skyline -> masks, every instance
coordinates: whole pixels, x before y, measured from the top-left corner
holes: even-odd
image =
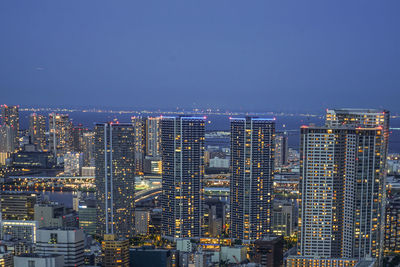
[[[343,3],[339,2],[321,3],[313,1],[277,3],[258,1],[247,4],[237,1],[189,3],[180,1],[135,3],[121,1],[117,4],[100,1],[87,1],[76,4],[46,1],[17,3],[5,1],[0,4],[0,34],[7,37],[0,45],[0,88],[8,93],[3,98],[4,103],[27,105],[33,104],[63,106],[68,105],[89,106],[175,108],[175,106],[248,110],[317,111],[327,107],[333,108],[353,106],[389,109],[393,112],[400,112],[395,99],[398,94],[400,68],[398,64],[400,53],[397,48],[400,40],[397,30],[400,20],[397,13],[400,3],[394,1],[377,3],[370,1]]]

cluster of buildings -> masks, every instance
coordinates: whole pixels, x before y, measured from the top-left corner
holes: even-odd
[[[386,110],[328,109],[324,126],[308,125],[300,127],[300,152],[288,148],[288,133],[275,131],[275,119],[251,117],[230,118],[229,148],[218,149],[206,148],[206,118],[188,116],[151,118],[133,117],[130,123],[111,122],[96,124],[93,131],[78,126],[74,128],[67,115],[49,114],[49,132],[45,130],[44,116],[33,114],[30,121],[29,142],[38,151],[52,154],[57,165],[63,162],[65,176],[79,176],[83,169],[75,166],[92,167],[95,178],[96,198],[79,202],[72,212],[53,204],[31,203],[33,210],[24,212],[23,218],[15,217],[19,206],[1,202],[3,238],[9,236],[34,244],[32,249],[21,250],[14,248],[14,264],[27,261],[46,262],[50,267],[63,261],[65,266],[97,265],[108,266],[142,266],[146,263],[153,266],[216,266],[220,265],[271,266],[379,266],[387,254],[400,252],[399,217],[400,197],[394,189],[389,192],[385,181],[388,171],[389,114]],[[13,134],[8,134],[18,124],[18,107],[3,106],[2,144],[15,144],[3,146],[7,160],[20,153]],[[138,203],[135,189],[135,176],[145,174],[161,175],[161,193],[146,201]],[[130,245],[139,235],[145,239],[141,245]],[[7,260],[10,249],[4,248],[0,255]],[[224,173],[209,175],[216,169],[225,169]],[[96,237],[99,242],[96,247],[88,235]],[[391,172],[397,171],[394,157]]]

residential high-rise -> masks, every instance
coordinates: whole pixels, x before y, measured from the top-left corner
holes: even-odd
[[[205,124],[205,119],[202,117],[162,117],[161,123],[162,149],[162,196],[161,200],[162,206],[162,235],[171,238],[201,237],[202,233],[203,209],[202,211],[203,196],[204,158]]]
[[[13,106],[1,105],[1,114],[2,128],[8,128],[5,132],[5,138],[8,140],[5,143],[9,144],[9,150],[11,151],[3,151],[6,152],[14,152],[18,150],[19,146],[18,132],[19,130],[19,106]]]
[[[383,212],[386,156],[387,152],[388,112],[376,112],[357,110],[328,110],[326,127],[305,126],[301,127],[301,146],[300,177],[301,205],[299,223],[300,228],[298,252],[301,257],[351,258],[361,259],[370,257],[379,258],[382,252],[383,226]]]
[[[94,166],[94,162],[95,146],[94,144],[95,134],[94,132],[86,132],[84,133],[83,134],[83,165],[86,167],[90,167]]]
[[[33,112],[30,116],[29,121],[29,135],[31,144],[35,145],[37,150],[42,151],[46,148],[46,138],[45,134],[46,130],[46,126],[45,117],[41,115],[34,113]]]
[[[80,124],[79,125],[72,127],[71,139],[72,143],[72,151],[77,152],[83,152],[84,148],[84,133],[88,132],[88,129],[82,126],[84,125]]]
[[[69,118],[69,114],[61,114],[49,113],[49,150],[53,152],[56,157],[64,156],[64,154],[72,149],[72,138],[71,134],[72,124]]]
[[[134,202],[135,180],[134,172],[135,170],[134,158],[135,154],[134,141],[134,129],[131,124],[115,123],[105,123],[103,124],[96,124],[95,129],[95,164],[96,168],[95,172],[96,182],[98,225],[98,234],[102,235],[107,234],[115,234],[119,237],[132,237],[134,234]]]
[[[71,228],[42,228],[37,231],[36,253],[40,255],[64,255],[64,266],[67,267],[83,266],[84,260],[84,235],[83,230],[79,229]]]
[[[287,165],[288,161],[288,137],[286,133],[276,133],[275,138],[275,160],[274,165],[275,163],[275,168],[279,168],[284,166]]]
[[[135,173],[138,174],[143,174],[144,172],[144,164],[146,149],[146,118],[145,118],[138,116],[137,117],[133,117],[131,118],[135,133],[135,169],[136,169]]]
[[[386,255],[392,253],[400,253],[400,196],[396,195],[389,199],[386,208],[385,232],[384,245],[384,251]]]
[[[103,266],[110,267],[129,267],[129,239],[118,238],[114,235],[110,234],[105,234],[102,243],[103,262]]]
[[[231,118],[231,169],[230,192],[230,216],[231,220],[230,231],[232,238],[244,240],[253,240],[262,238],[271,232],[272,200],[272,182],[274,167],[274,145],[275,123],[274,119],[255,118],[247,117],[245,118]]]
[[[64,174],[67,176],[79,176],[81,173],[81,169],[83,165],[83,157],[82,153],[76,152],[67,152],[64,156]]]
[[[148,117],[146,121],[146,156],[152,157],[156,158],[161,156],[161,129],[160,124],[161,118],[159,117]]]

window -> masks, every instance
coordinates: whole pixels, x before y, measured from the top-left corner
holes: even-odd
[[[49,243],[52,244],[57,244],[57,240],[58,238],[57,233],[52,233],[51,232],[50,237]]]
[[[28,267],[35,267],[35,261],[31,260],[28,260]]]

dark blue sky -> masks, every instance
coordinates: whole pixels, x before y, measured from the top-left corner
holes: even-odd
[[[46,1],[32,1],[2,0],[0,5],[0,86],[2,103],[26,105],[59,105],[168,108],[194,106],[254,110],[298,110],[319,111],[327,107],[382,107],[400,113],[400,0],[386,1],[326,1],[214,0],[168,0],[150,1],[119,0],[107,1],[92,0]]]

